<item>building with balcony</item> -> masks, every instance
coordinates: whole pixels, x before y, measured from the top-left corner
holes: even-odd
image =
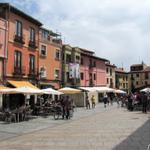
[[[0,84],[4,84],[4,77],[6,72],[5,69],[5,64],[7,57],[7,44],[6,40],[7,42],[8,32],[8,22],[4,19],[0,17]]]
[[[55,33],[47,29],[43,28],[40,29],[40,33],[39,56],[39,64],[40,82],[40,86],[41,88],[52,87],[56,89],[60,88],[61,82],[62,60],[62,41],[60,37],[60,34]]]
[[[37,20],[28,15],[22,11],[7,3],[0,3],[0,18],[1,18],[7,22],[8,22],[8,33],[6,42],[7,46],[7,57],[6,66],[5,81],[10,80],[30,80],[32,83],[37,84],[38,79],[39,49],[39,28],[40,28],[42,24]]]
[[[115,72],[116,84],[116,88],[124,91],[129,92],[129,81],[128,72],[127,72],[122,68],[115,68]]]
[[[129,86],[130,91],[135,92],[137,90],[141,90],[142,88],[146,88],[144,87],[150,86],[150,66],[148,66],[142,62],[141,64],[134,64],[130,66],[129,79],[130,79]]]
[[[113,88],[117,88],[116,87],[115,83],[116,85],[115,81],[116,83],[115,74],[115,70],[116,66],[114,64],[110,64],[109,60],[107,63],[106,61],[106,77],[107,87]]]
[[[106,67],[105,62],[109,61],[103,58],[98,57],[94,55],[94,52],[83,49],[79,49],[81,50],[81,55],[80,72],[80,85],[85,87],[98,86],[106,86]]]
[[[63,45],[62,54],[62,86],[67,86],[76,87],[80,86],[80,72],[79,74],[80,67],[80,63],[81,59],[80,50],[78,47],[72,47],[69,45]]]

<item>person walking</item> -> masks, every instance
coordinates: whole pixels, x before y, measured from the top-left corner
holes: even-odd
[[[95,96],[93,94],[91,98],[92,108],[95,108]]]
[[[89,109],[90,109],[90,104],[88,94],[86,92],[86,108]]]
[[[147,113],[148,99],[146,93],[143,93],[142,96],[142,109],[143,113]]]
[[[106,93],[103,99],[104,104],[104,108],[106,108],[107,103],[108,99],[107,95]]]

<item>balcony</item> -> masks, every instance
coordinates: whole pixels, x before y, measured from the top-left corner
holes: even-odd
[[[94,67],[94,65],[93,64],[89,64],[89,69],[93,69]]]
[[[25,67],[24,66],[22,67],[14,67],[13,70],[13,75],[16,76],[21,76],[25,75]]]
[[[28,46],[30,47],[28,48],[31,48],[35,50],[38,46],[37,44],[39,43],[37,41],[33,41],[29,40]]]
[[[57,44],[62,44],[62,40],[60,39],[52,39],[52,43]]]
[[[36,68],[32,69],[29,69],[29,73],[28,76],[33,77],[37,77],[38,75],[38,69],[34,69]]]
[[[24,35],[19,35],[15,34],[14,37],[14,41],[21,44],[25,44],[25,40]]]

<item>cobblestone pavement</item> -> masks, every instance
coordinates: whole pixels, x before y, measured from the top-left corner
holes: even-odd
[[[129,112],[125,109],[121,108],[117,108],[117,105],[106,107],[108,108],[104,109],[102,104],[99,104],[95,110],[90,110],[80,109],[76,111],[73,119],[69,120],[54,120],[50,117],[45,118],[39,117],[26,122],[7,124],[0,123],[0,150],[146,150],[148,145],[150,142],[150,113],[146,114],[142,114],[141,112]]]

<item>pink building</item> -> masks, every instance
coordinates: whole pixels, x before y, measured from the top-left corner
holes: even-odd
[[[7,39],[7,28],[8,24],[7,21],[1,18],[0,19],[0,84],[3,83],[3,79],[5,72],[4,67],[5,69],[4,65],[5,63],[4,62],[7,56],[6,50],[7,48],[7,41],[6,43]]]
[[[101,58],[97,57],[93,55],[95,53],[90,51],[89,51],[82,49],[81,50],[81,57],[80,74],[80,79],[81,77],[80,85],[83,86],[87,87],[88,86],[106,86],[106,67],[105,62],[108,60]]]

